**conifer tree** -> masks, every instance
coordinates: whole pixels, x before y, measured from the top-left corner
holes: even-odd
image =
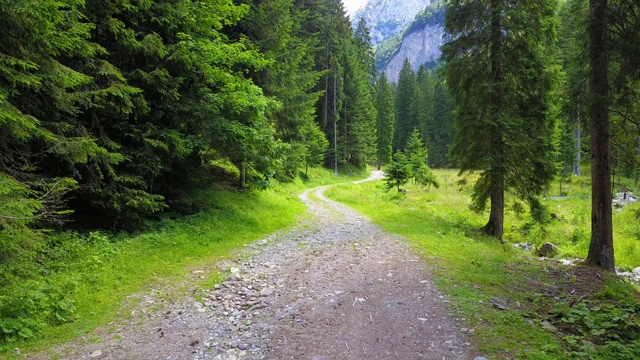
[[[399,193],[402,192],[401,186],[407,183],[412,176],[411,165],[405,155],[402,151],[396,151],[393,156],[393,159],[391,163],[385,170],[386,176],[384,180],[385,182],[385,187],[387,191],[391,189],[396,188]]]
[[[434,120],[434,84],[431,74],[427,68],[422,64],[416,74],[416,80],[415,93],[413,98],[412,107],[413,115],[416,120],[416,127],[420,132],[421,138],[424,139],[425,144],[430,150],[434,147],[436,136]]]
[[[433,167],[438,167],[442,168],[451,167],[455,167],[455,163],[449,155],[449,149],[454,141],[455,133],[453,115],[453,105],[451,99],[447,90],[440,80],[435,84],[434,95],[434,113],[433,130],[434,138],[429,145],[429,160]]]
[[[67,211],[65,201],[69,192],[78,188],[75,167],[103,162],[109,170],[122,159],[105,149],[87,129],[76,121],[77,117],[93,105],[92,97],[114,90],[105,84],[91,89],[92,77],[72,62],[77,59],[100,64],[106,73],[111,65],[95,60],[101,49],[90,41],[91,24],[87,23],[81,15],[81,2],[37,1],[14,0],[2,2],[0,6],[0,282],[29,269],[19,264],[33,260],[42,246],[41,230],[57,223]],[[126,87],[121,87],[120,92],[127,92]]]
[[[394,107],[394,100],[393,93],[387,79],[385,72],[383,70],[377,82],[376,106],[377,114],[377,165],[379,169],[390,162],[392,157],[392,144],[395,120]]]
[[[505,195],[506,190],[528,203],[533,217],[538,220],[545,219],[545,211],[537,196],[554,176],[554,121],[549,115],[549,95],[556,78],[549,49],[554,37],[555,25],[554,13],[555,1],[551,0],[524,3],[507,0],[470,1],[454,0],[448,3],[445,21],[446,42],[443,47],[444,73],[456,107],[456,138],[453,150],[463,174],[477,172],[479,176],[474,186],[472,209],[481,212],[490,201],[489,220],[483,229],[488,234],[502,240],[504,221]]]
[[[360,26],[350,42],[346,43],[345,54],[343,62],[345,68],[343,81],[345,96],[341,113],[341,129],[340,133],[342,148],[344,152],[343,162],[362,168],[369,162],[373,161],[376,151],[376,109],[373,102],[375,78],[370,72],[374,67],[373,53],[371,49],[369,31],[361,20]]]
[[[588,135],[583,134],[583,129],[588,129],[587,112],[588,89],[587,60],[587,39],[584,35],[587,30],[588,0],[571,0],[562,4],[559,14],[561,20],[558,39],[558,57],[563,68],[564,74],[562,113],[566,129],[571,129],[574,139],[574,149],[573,172],[577,176],[581,175],[581,163],[583,148],[583,136],[588,140]]]
[[[408,140],[407,145],[406,154],[407,160],[411,167],[411,172],[414,182],[424,187],[429,187],[433,185],[434,187],[438,188],[439,184],[430,168],[427,164],[428,152],[421,135],[419,129],[414,129]]]
[[[281,104],[267,115],[275,125],[277,138],[289,145],[276,175],[281,180],[288,180],[295,176],[299,167],[309,165],[309,153],[317,153],[317,146],[327,139],[313,138],[313,136],[325,137],[322,132],[311,129],[318,126],[315,122],[316,104],[322,93],[314,88],[323,74],[314,68],[313,49],[317,46],[318,38],[306,36],[302,29],[303,14],[296,11],[291,0],[268,0],[264,1],[245,1],[250,7],[249,12],[239,25],[239,31],[247,36],[256,45],[269,61],[268,65],[252,76],[254,82],[263,89],[265,95],[273,98]]]
[[[301,36],[317,39],[316,47],[311,49],[315,65],[314,69],[324,74],[314,89],[324,93],[316,103],[317,122],[330,143],[324,165],[334,168],[336,172],[338,163],[343,164],[345,146],[339,142],[339,129],[344,133],[345,125],[340,120],[340,113],[344,105],[344,77],[346,54],[352,35],[351,25],[345,14],[341,0],[300,0],[293,4],[302,17]]]
[[[591,131],[592,199],[591,238],[587,260],[589,264],[595,265],[611,271],[615,271],[613,240],[611,180],[611,159],[610,136],[608,68],[607,28],[608,24],[608,0],[590,0],[589,37],[589,106],[589,112]]]
[[[354,43],[357,52],[357,56],[362,66],[362,70],[368,75],[368,81],[374,89],[377,78],[377,74],[375,62],[375,56],[371,41],[372,41],[369,28],[365,19],[361,17],[355,30],[353,35]]]
[[[395,128],[393,142],[393,147],[394,151],[405,149],[407,141],[412,131],[417,125],[413,103],[416,92],[416,78],[415,74],[407,58],[405,61],[399,75],[396,91],[395,104]]]

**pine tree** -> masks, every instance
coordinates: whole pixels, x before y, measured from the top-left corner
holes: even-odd
[[[589,81],[591,141],[592,208],[591,239],[587,260],[589,264],[596,265],[611,271],[615,271],[612,220],[611,167],[609,109],[609,101],[607,32],[608,20],[607,16],[608,8],[607,0],[590,0],[589,38],[589,62],[590,66]]]
[[[537,196],[554,176],[554,122],[549,113],[549,95],[556,78],[549,49],[554,37],[554,1],[548,0],[531,3],[515,3],[507,0],[469,1],[453,0],[448,5],[445,22],[446,42],[443,47],[444,73],[456,106],[456,139],[453,150],[463,173],[480,172],[472,197],[474,210],[482,211],[490,200],[489,222],[483,228],[486,233],[502,240],[506,189],[527,202],[535,219],[545,219],[545,211]]]
[[[573,172],[576,176],[581,175],[581,163],[583,148],[583,129],[588,129],[587,112],[588,89],[587,58],[587,39],[584,35],[587,30],[588,0],[570,0],[563,4],[560,10],[560,24],[558,40],[558,58],[562,65],[565,74],[564,78],[562,111],[565,123],[570,124],[574,139],[574,149]]]
[[[431,74],[427,68],[422,64],[416,74],[416,80],[415,93],[413,97],[412,107],[413,116],[416,120],[416,128],[419,129],[421,137],[425,140],[425,145],[431,150],[434,146],[431,144],[435,144],[436,138],[434,119],[434,84]]]
[[[406,154],[407,160],[411,167],[411,172],[414,179],[414,182],[424,187],[429,187],[433,185],[434,187],[438,188],[439,184],[436,179],[435,176],[427,164],[428,155],[428,151],[425,145],[419,130],[415,129],[410,136],[408,140]]]
[[[342,62],[345,68],[343,82],[345,97],[341,114],[341,129],[340,133],[343,152],[343,163],[362,168],[374,159],[376,152],[376,109],[373,101],[374,83],[375,79],[370,72],[374,65],[373,54],[369,43],[370,37],[366,25],[362,25],[354,35],[351,42],[346,43],[345,56]]]
[[[320,132],[310,128],[317,125],[315,121],[316,103],[322,94],[315,87],[322,75],[320,71],[314,69],[314,61],[312,51],[317,45],[318,39],[306,36],[302,30],[303,14],[296,12],[292,0],[268,0],[266,1],[245,1],[250,7],[248,15],[240,22],[238,31],[246,35],[256,45],[269,61],[268,65],[252,76],[254,83],[262,88],[266,96],[274,98],[281,104],[267,115],[275,125],[277,138],[289,145],[289,149],[284,153],[285,158],[276,174],[279,180],[289,180],[297,174],[298,167],[310,165],[308,155],[317,151],[308,148],[316,147],[327,139],[313,138],[313,136],[325,136]]]
[[[325,165],[332,168],[337,173],[339,165],[344,165],[344,144],[339,143],[339,130],[344,131],[345,125],[340,120],[340,113],[344,105],[344,78],[346,51],[352,36],[352,32],[350,23],[344,12],[342,2],[338,0],[300,0],[293,4],[302,17],[302,26],[301,31],[304,37],[317,39],[317,46],[311,50],[315,65],[314,69],[324,74],[314,89],[323,93],[321,97],[316,103],[317,122],[330,143],[330,148],[325,159]]]
[[[69,191],[77,189],[74,167],[101,161],[114,165],[119,159],[108,152],[86,128],[78,126],[77,117],[93,105],[91,99],[98,91],[107,91],[104,86],[91,91],[87,87],[92,81],[91,76],[72,63],[77,58],[92,62],[102,50],[90,41],[91,25],[82,18],[80,2],[36,1],[1,1],[0,14],[0,284],[10,277],[32,269],[20,264],[33,260],[42,246],[42,230],[56,224],[67,211],[66,200]]]
[[[393,142],[393,147],[394,151],[405,149],[407,141],[412,131],[417,125],[414,108],[412,106],[416,92],[416,79],[415,74],[407,58],[405,61],[399,75],[396,91],[395,104],[395,128]]]
[[[435,84],[434,95],[434,113],[433,130],[434,138],[429,145],[430,163],[434,167],[446,168],[447,167],[455,167],[455,163],[449,155],[449,148],[453,145],[455,134],[453,114],[453,106],[451,98],[447,90],[440,80]]]
[[[357,26],[354,32],[353,38],[357,53],[357,56],[362,66],[362,70],[368,75],[368,81],[374,90],[377,78],[377,72],[375,62],[375,56],[371,41],[372,41],[369,28],[365,19],[364,18],[360,18]]]
[[[377,82],[376,106],[377,114],[377,165],[379,169],[390,162],[392,157],[392,144],[395,120],[394,107],[394,100],[393,93],[387,79],[385,72],[383,70]]]
[[[402,151],[396,151],[393,156],[393,159],[390,165],[384,170],[386,174],[385,180],[385,187],[387,191],[395,187],[399,193],[402,192],[401,186],[407,183],[412,176],[411,165],[405,155]]]

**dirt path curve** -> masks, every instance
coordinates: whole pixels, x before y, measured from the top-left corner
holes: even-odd
[[[429,359],[472,359],[473,346],[454,319],[446,314],[446,297],[435,290],[425,262],[413,253],[402,239],[384,232],[360,214],[323,196],[324,187],[306,190],[300,197],[308,207],[308,216],[292,229],[275,234],[250,246],[234,261],[227,264],[230,274],[224,282],[213,289],[190,289],[189,296],[180,301],[163,301],[163,289],[156,289],[140,296],[141,302],[133,311],[130,319],[96,331],[82,338],[33,357],[37,359],[208,359],[224,360],[255,359],[337,360],[342,359],[390,360]],[[187,276],[202,276],[207,270],[197,270]],[[374,172],[369,180],[382,178],[381,172]]]

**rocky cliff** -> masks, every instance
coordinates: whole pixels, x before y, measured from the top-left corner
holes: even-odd
[[[405,35],[399,48],[396,53],[392,56],[384,67],[389,81],[396,82],[400,71],[404,63],[405,58],[407,58],[413,69],[417,70],[421,64],[425,64],[429,68],[435,67],[440,56],[440,47],[442,43],[443,27],[440,25],[429,25],[417,31],[412,32]]]
[[[422,11],[411,24],[407,26],[399,42],[393,38],[380,45],[381,49],[388,47],[392,51],[386,50],[385,55],[378,51],[376,55],[383,58],[377,58],[376,63],[379,70],[385,70],[390,81],[395,83],[406,58],[415,70],[419,69],[420,65],[424,64],[429,68],[435,67],[440,56],[440,47],[442,43],[444,19],[444,8],[438,5],[431,5]],[[386,44],[391,43],[392,47]]]
[[[364,17],[371,30],[372,41],[372,45],[376,45],[387,39],[403,32],[408,25],[415,19],[416,15],[426,8],[433,1],[429,0],[370,0],[365,7],[357,11],[352,17],[352,21],[356,24],[360,18]]]

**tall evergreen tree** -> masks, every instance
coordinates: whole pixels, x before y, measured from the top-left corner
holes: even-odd
[[[110,169],[122,158],[108,152],[88,130],[75,120],[81,113],[94,105],[91,97],[114,90],[107,85],[87,89],[93,78],[79,67],[72,64],[75,58],[101,63],[95,59],[102,50],[89,40],[91,25],[83,19],[80,2],[5,0],[0,2],[0,283],[26,268],[19,263],[34,259],[42,244],[41,229],[48,227],[64,213],[64,202],[67,192],[78,188],[75,167],[104,161]],[[63,164],[54,171],[47,171],[52,164]],[[122,93],[128,92],[127,88],[115,80]],[[111,64],[102,63],[107,73]]]
[[[560,12],[561,25],[559,30],[558,45],[558,57],[562,65],[565,74],[564,78],[562,112],[566,124],[564,128],[572,130],[574,139],[574,149],[573,172],[577,176],[581,175],[581,164],[584,137],[588,141],[588,134],[583,133],[583,129],[588,129],[587,112],[588,90],[588,66],[586,66],[587,58],[587,39],[584,35],[587,30],[588,10],[588,0],[569,0],[562,5]]]
[[[348,52],[344,61],[345,65],[344,80],[343,80],[345,96],[341,113],[340,126],[341,147],[344,151],[342,162],[362,168],[375,157],[376,149],[376,111],[373,101],[372,86],[369,75],[364,67],[364,63],[358,56],[357,47],[352,47]]]
[[[415,117],[415,112],[412,104],[416,93],[416,78],[415,74],[407,58],[405,61],[399,75],[396,91],[395,104],[395,128],[393,142],[393,147],[394,151],[405,149],[407,141],[412,131],[417,125]]]
[[[377,163],[378,169],[387,164],[391,161],[392,153],[392,145],[395,119],[394,108],[394,100],[393,93],[387,79],[385,72],[383,70],[377,82],[376,104],[377,116]]]
[[[345,56],[343,62],[345,69],[343,82],[344,86],[345,96],[341,113],[341,146],[344,151],[344,157],[343,162],[359,167],[363,167],[375,158],[376,148],[376,110],[373,100],[375,88],[375,73],[371,73],[375,67],[373,53],[370,43],[370,34],[365,22],[361,21],[351,40],[345,43]]]
[[[611,271],[615,271],[614,251],[613,244],[611,178],[611,161],[609,111],[608,56],[607,42],[608,0],[590,0],[589,39],[589,63],[590,67],[589,76],[589,111],[591,131],[592,196],[591,239],[587,260],[589,264],[596,265]]]
[[[539,220],[544,219],[544,210],[537,196],[554,175],[554,121],[548,115],[549,93],[556,79],[549,48],[554,37],[555,25],[554,13],[555,1],[547,0],[530,3],[515,2],[510,0],[453,0],[448,5],[445,22],[446,42],[443,47],[444,73],[456,106],[456,139],[453,150],[463,173],[480,172],[472,197],[474,210],[482,211],[490,200],[489,220],[483,229],[488,234],[502,239],[504,222],[505,191],[515,194],[529,204],[533,217]]]
[[[372,87],[374,87],[377,80],[377,72],[375,62],[375,56],[372,45],[370,31],[365,19],[361,17],[355,30],[353,38],[355,47],[358,54],[358,58],[362,66],[363,71],[368,75],[368,80]]]
[[[337,169],[337,164],[344,158],[339,154],[344,154],[344,148],[341,143],[338,150],[338,127],[345,124],[340,123],[340,111],[343,107],[344,95],[344,78],[346,51],[352,36],[351,24],[345,14],[341,0],[301,0],[294,3],[295,8],[299,11],[302,17],[302,25],[301,32],[303,36],[317,39],[317,46],[311,50],[313,55],[315,65],[314,69],[322,72],[323,76],[314,89],[324,93],[316,103],[317,121],[330,143],[330,149],[325,160],[325,165]]]
[[[420,132],[422,138],[429,149],[433,148],[436,140],[435,126],[434,121],[434,83],[430,71],[422,64],[416,74],[416,80],[415,93],[413,97],[412,108],[413,116],[416,120],[416,127]]]
[[[260,50],[270,63],[253,76],[254,82],[264,90],[265,95],[273,98],[281,104],[267,115],[275,123],[277,137],[288,145],[288,149],[276,175],[283,181],[295,176],[299,167],[309,164],[307,156],[311,151],[309,147],[323,143],[323,139],[314,139],[309,136],[325,136],[320,132],[310,128],[319,126],[315,122],[316,104],[322,93],[314,88],[323,74],[314,68],[313,49],[318,45],[318,39],[306,36],[302,30],[303,14],[295,10],[292,0],[265,0],[261,1],[245,1],[251,7],[248,14],[239,25],[239,31],[246,35]]]
[[[448,91],[442,83],[442,81],[438,81],[435,86],[434,93],[434,112],[433,131],[434,137],[429,146],[429,158],[430,164],[434,167],[439,167],[443,168],[450,167],[455,167],[455,163],[449,155],[449,149],[453,144],[455,136],[453,113],[453,106],[451,98]]]

